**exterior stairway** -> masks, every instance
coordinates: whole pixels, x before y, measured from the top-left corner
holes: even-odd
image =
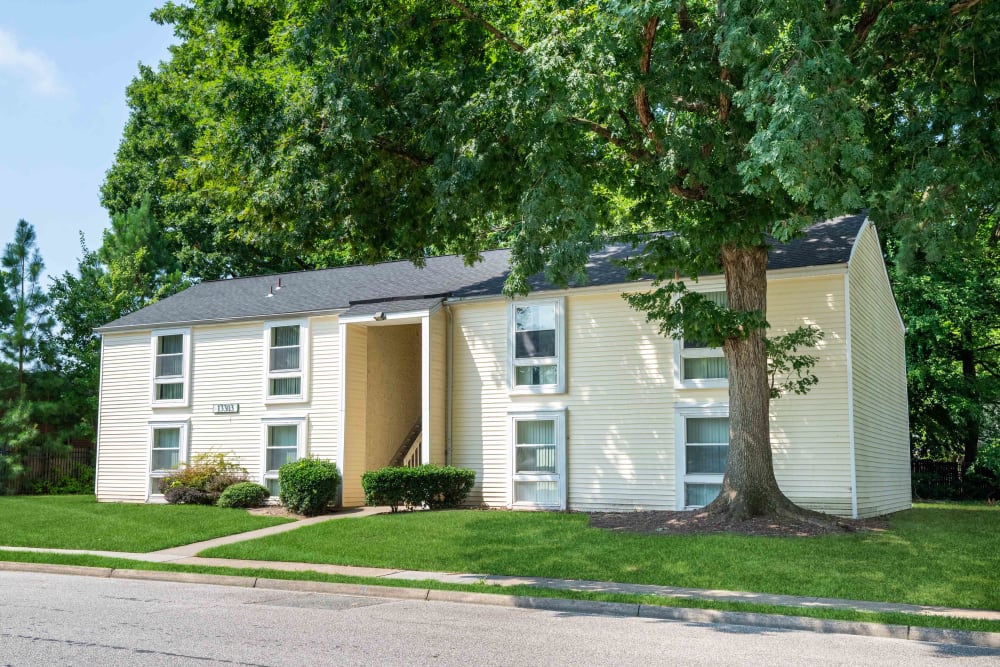
[[[413,450],[419,452],[422,430],[422,423],[419,417],[404,438],[402,442],[390,461],[388,465],[391,467],[398,467],[400,466],[413,467],[420,464],[420,455],[412,456]]]

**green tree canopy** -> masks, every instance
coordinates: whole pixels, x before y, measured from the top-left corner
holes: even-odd
[[[135,207],[113,217],[110,228],[104,232],[102,247],[97,251],[89,250],[81,233],[81,255],[76,272],[68,271],[53,280],[49,292],[52,313],[61,325],[50,341],[54,357],[53,363],[60,373],[62,399],[59,408],[62,418],[67,418],[75,436],[89,439],[95,437],[98,402],[101,344],[95,329],[177,291],[190,284],[180,271],[178,262],[167,244],[162,229],[152,216],[149,203],[147,199]]]
[[[962,241],[954,239],[949,249],[936,249],[936,260],[929,260],[926,252],[917,252],[893,270],[893,284],[908,331],[907,349],[911,428],[915,454],[921,458],[961,459],[965,470],[976,461],[980,443],[989,432],[997,428],[995,411],[1000,402],[1000,225],[994,214],[973,238]],[[902,252],[898,241],[891,239],[889,245],[894,257]]]
[[[731,439],[724,491],[712,508],[738,516],[794,510],[775,484],[769,448],[765,270],[768,239],[790,240],[812,220],[876,203],[884,221],[890,213],[914,230],[968,219],[964,206],[996,185],[996,176],[981,168],[972,186],[936,177],[953,167],[949,146],[988,163],[996,152],[997,5],[976,0],[933,0],[925,3],[662,0],[649,2],[546,0],[493,3],[434,0],[325,1],[201,0],[189,5],[167,3],[153,18],[173,26],[180,42],[159,70],[143,69],[129,90],[132,117],[102,193],[109,210],[121,213],[150,195],[154,213],[189,273],[212,277],[398,256],[420,261],[429,250],[475,253],[500,238],[513,244],[515,264],[508,287],[512,293],[526,290],[525,277],[544,268],[555,282],[581,279],[587,253],[611,234],[668,229],[677,233],[650,241],[633,267],[658,279],[654,291],[633,300],[673,336],[685,331],[724,347],[730,370]],[[726,274],[728,307],[708,306],[673,277],[721,272]]]
[[[5,323],[4,334],[0,339],[0,353],[18,366],[18,385],[24,385],[25,367],[41,359],[44,340],[54,323],[47,309],[48,298],[40,283],[44,265],[37,247],[34,228],[23,219],[18,221],[15,231],[14,240],[6,245],[0,263],[3,268],[7,302],[12,305],[9,321]]]

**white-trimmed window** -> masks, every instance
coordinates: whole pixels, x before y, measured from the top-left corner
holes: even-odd
[[[276,322],[265,325],[264,338],[266,355],[265,364],[266,371],[265,386],[265,395],[268,402],[289,402],[306,400],[306,382],[305,365],[307,358],[308,326],[304,321]]]
[[[282,465],[296,461],[305,456],[306,426],[307,422],[303,416],[293,418],[284,418],[266,419],[262,421],[263,454],[262,459],[262,484],[267,487],[273,497],[277,497],[280,491],[278,476],[279,470]]]
[[[512,448],[511,457],[511,505],[515,508],[546,509],[566,509],[565,476],[566,455],[565,438],[566,414],[561,411],[551,411],[510,414]]]
[[[512,302],[509,306],[508,365],[509,386],[512,393],[563,393],[565,389],[565,373],[563,299]]]
[[[675,340],[675,387],[680,388],[698,388],[725,387],[728,383],[728,367],[722,347],[708,347],[704,342],[688,339]],[[721,291],[703,293],[704,297],[722,307],[727,305],[726,293]]]
[[[153,331],[151,339],[153,360],[152,401],[153,406],[187,406],[189,402],[190,329],[174,329]]]
[[[728,453],[730,429],[727,405],[706,407],[678,408],[676,422],[677,438],[678,508],[692,508],[703,507],[716,498],[721,491]]]
[[[149,493],[150,498],[163,496],[159,488],[160,480],[178,468],[180,463],[187,460],[188,440],[188,421],[175,421],[171,422],[150,422]]]

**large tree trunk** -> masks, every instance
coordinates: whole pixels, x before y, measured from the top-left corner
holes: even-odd
[[[961,334],[961,347],[959,352],[962,365],[963,378],[970,389],[976,387],[977,374],[973,335],[971,324],[965,322]],[[964,447],[962,465],[962,471],[963,475],[974,462],[977,457],[980,434],[978,415],[971,410],[967,410],[965,420],[965,431],[962,438]]]
[[[724,350],[729,369],[729,404],[730,438],[726,470],[721,493],[707,508],[708,512],[728,514],[735,521],[763,515],[783,515],[812,520],[832,521],[832,517],[826,517],[797,507],[780,491],[774,474],[769,429],[770,382],[768,377],[764,329],[758,329],[741,338],[726,339]],[[728,304],[734,311],[766,313],[766,275],[767,255],[766,248],[742,248],[728,247],[723,250],[722,257],[726,280]]]

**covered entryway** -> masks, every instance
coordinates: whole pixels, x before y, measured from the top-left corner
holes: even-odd
[[[342,403],[340,457],[343,476],[342,499],[343,506],[360,506],[365,502],[360,477],[364,472],[392,465],[418,465],[424,463],[445,464],[445,420],[447,345],[446,313],[439,298],[356,304],[340,317]]]

